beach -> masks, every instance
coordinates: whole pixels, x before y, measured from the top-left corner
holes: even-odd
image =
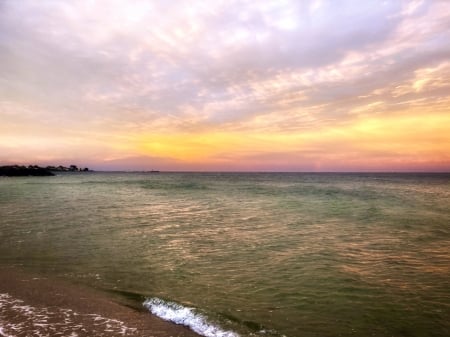
[[[0,336],[10,337],[31,336],[109,336],[143,336],[168,337],[173,336],[194,337],[199,336],[185,327],[164,321],[153,315],[143,308],[138,310],[114,301],[100,291],[73,284],[56,278],[52,279],[38,274],[31,274],[15,268],[1,266],[0,271]]]

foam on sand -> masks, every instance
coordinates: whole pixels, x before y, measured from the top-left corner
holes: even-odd
[[[143,304],[151,313],[163,319],[177,324],[186,326],[195,332],[206,337],[239,337],[238,333],[223,330],[219,327],[209,322],[205,316],[195,312],[195,308],[186,307],[174,302],[166,301],[156,297],[147,299]]]
[[[20,335],[26,333],[35,336],[45,336],[54,335],[75,336],[88,333],[85,324],[88,322],[90,333],[97,333],[101,335],[108,333],[125,336],[136,331],[136,329],[127,327],[123,321],[107,318],[97,314],[84,314],[65,308],[59,308],[35,307],[30,305],[26,305],[23,300],[15,298],[6,293],[0,293],[0,336],[11,336]],[[10,320],[12,316],[15,320]]]

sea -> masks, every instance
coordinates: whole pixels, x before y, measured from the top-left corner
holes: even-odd
[[[450,336],[450,173],[200,173],[90,172],[86,173],[62,173],[53,177],[0,177],[0,265],[14,266],[66,279],[103,290],[113,298],[143,309],[164,319],[187,327],[206,337],[394,336]]]

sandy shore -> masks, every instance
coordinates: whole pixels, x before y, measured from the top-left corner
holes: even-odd
[[[83,336],[144,336],[167,337],[171,336],[198,337],[195,333],[184,327],[164,321],[144,310],[138,311],[113,301],[101,292],[68,283],[64,281],[31,274],[13,268],[0,266],[0,336],[66,336],[70,337]]]

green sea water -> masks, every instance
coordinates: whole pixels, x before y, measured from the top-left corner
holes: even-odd
[[[183,308],[189,308],[219,329],[210,336],[227,336],[227,331],[246,336],[450,336],[450,174],[359,174],[249,173],[78,173],[46,177],[0,178],[0,265],[14,265],[65,278],[110,291],[113,296],[122,296],[140,306],[146,297],[170,306],[171,301]]]

